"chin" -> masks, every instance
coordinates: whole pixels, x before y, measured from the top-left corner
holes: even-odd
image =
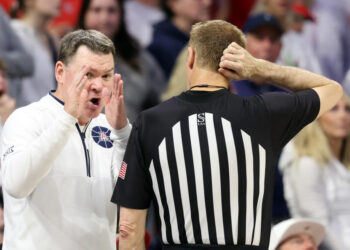
[[[87,119],[92,119],[98,117],[101,112],[101,110],[89,110],[85,112],[85,117],[89,118]]]

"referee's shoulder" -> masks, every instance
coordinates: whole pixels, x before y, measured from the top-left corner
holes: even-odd
[[[144,115],[149,116],[147,115],[152,115],[164,112],[169,112],[169,110],[173,109],[176,105],[176,97],[173,97],[156,105],[141,112]]]

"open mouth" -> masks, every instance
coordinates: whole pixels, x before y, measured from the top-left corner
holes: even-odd
[[[95,105],[99,105],[100,103],[100,99],[98,98],[93,98],[90,100],[92,104],[93,103]]]

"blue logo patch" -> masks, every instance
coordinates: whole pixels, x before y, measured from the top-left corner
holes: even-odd
[[[94,126],[91,133],[94,140],[97,144],[105,148],[110,148],[113,146],[113,142],[110,138],[111,130],[110,130],[107,128],[99,126]]]

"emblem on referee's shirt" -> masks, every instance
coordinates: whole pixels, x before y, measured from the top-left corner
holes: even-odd
[[[91,134],[93,138],[94,141],[99,145],[105,148],[110,148],[113,146],[113,142],[110,138],[111,130],[108,129],[108,128],[100,126],[96,126],[94,127],[93,128]]]
[[[205,114],[206,113],[198,113],[197,116],[197,122],[198,126],[204,126],[206,125]]]
[[[127,167],[127,163],[123,161],[121,165],[120,171],[119,173],[119,177],[124,180],[125,178]]]

